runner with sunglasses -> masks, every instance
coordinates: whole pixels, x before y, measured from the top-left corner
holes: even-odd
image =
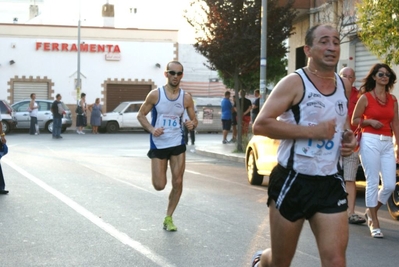
[[[169,161],[172,177],[172,189],[169,196],[169,201],[163,227],[166,231],[176,231],[177,227],[173,223],[172,216],[176,208],[182,193],[183,181],[183,176],[185,169],[185,155],[186,147],[184,139],[184,125],[190,130],[194,130],[198,123],[195,114],[194,103],[190,94],[179,88],[180,82],[183,77],[183,67],[181,63],[177,61],[172,61],[167,64],[164,74],[167,79],[167,83],[162,87],[152,90],[147,96],[145,101],[141,107],[137,117],[143,128],[150,132],[150,149],[147,155],[151,159],[152,181],[154,188],[159,191],[164,189],[167,183],[167,170]],[[186,108],[190,120],[183,121],[183,113]],[[152,118],[151,123],[147,120],[146,116],[151,110]]]

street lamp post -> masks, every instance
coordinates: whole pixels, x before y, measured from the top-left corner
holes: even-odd
[[[79,101],[81,85],[80,70],[80,34],[80,25],[81,23],[80,16],[79,14],[78,27],[78,32],[77,49],[78,49],[77,56],[77,76],[76,87],[77,97],[77,101]]]
[[[267,4],[267,0],[262,0],[261,19],[261,39],[260,72],[260,88],[259,86],[261,98],[260,99],[260,105],[261,107],[266,99],[267,88],[266,85],[266,77],[267,55]]]

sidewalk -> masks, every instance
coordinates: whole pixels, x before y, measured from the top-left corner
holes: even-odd
[[[205,146],[203,143],[195,146],[196,147],[189,145],[187,147],[187,152],[196,153],[200,155],[221,159],[229,160],[242,163],[244,164],[245,162],[245,152],[240,153],[236,152],[234,152],[236,149],[236,143],[228,144],[222,144],[222,141],[219,141],[219,143],[210,142],[209,144],[205,144]]]

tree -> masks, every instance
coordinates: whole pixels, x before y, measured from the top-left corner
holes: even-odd
[[[255,73],[259,73],[260,50],[261,16],[261,0],[194,0],[190,5],[192,9],[187,11],[185,16],[189,24],[193,26],[198,36],[194,45],[196,50],[208,59],[206,66],[213,70],[218,70],[224,81],[233,81],[238,111],[238,117],[242,118],[242,112],[241,108],[242,104],[238,103],[238,91],[241,89],[240,84],[245,83],[253,77]],[[287,48],[283,43],[293,32],[293,21],[296,16],[296,12],[292,8],[293,0],[288,1],[287,5],[282,7],[278,7],[278,0],[268,0],[268,15],[267,58],[277,65],[268,64],[267,68],[269,81],[275,78],[285,74],[285,66],[277,64],[287,54]],[[237,150],[242,152],[241,125],[241,120],[238,120],[238,134]],[[192,10],[200,11],[198,13],[190,14]]]
[[[399,6],[396,0],[364,0],[357,5],[358,9],[357,13],[358,17],[357,24],[359,28],[359,36],[361,40],[370,51],[388,64],[392,64],[396,65],[399,64],[399,49],[397,45],[399,42]]]
[[[347,42],[351,39],[346,37],[356,36],[358,31],[356,23],[356,13],[355,6],[354,2],[359,0],[336,0],[338,1],[325,0],[324,4],[320,5],[318,9],[320,13],[319,16],[320,22],[327,23],[331,23],[335,24],[340,35],[340,39],[341,43]]]

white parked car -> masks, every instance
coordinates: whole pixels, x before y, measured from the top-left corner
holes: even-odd
[[[128,102],[121,102],[112,112],[108,112],[104,114],[100,128],[101,133],[102,132],[114,133],[122,129],[143,129],[137,118],[138,112],[140,108],[144,101],[132,101]],[[151,123],[151,113],[147,114],[147,118]]]

